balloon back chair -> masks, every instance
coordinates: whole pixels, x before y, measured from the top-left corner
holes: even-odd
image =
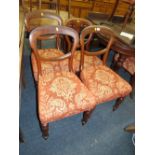
[[[125,97],[126,96],[130,93],[132,89],[130,85],[116,73],[107,66],[106,63],[110,50],[110,49],[113,44],[115,40],[115,34],[111,29],[104,26],[97,26],[93,25],[95,26],[90,26],[86,28],[82,31],[80,36],[81,50],[81,62],[80,69],[81,71],[80,76],[81,80],[84,84],[92,93],[96,98],[98,104],[101,103],[110,101],[116,99],[116,102],[114,106],[113,105],[113,110],[116,110]],[[99,34],[106,37],[109,40],[105,48],[101,50],[93,52],[94,51],[89,51],[85,50],[84,39],[91,33]],[[103,57],[102,64],[100,65],[85,66],[84,64],[86,55],[87,56],[91,56],[95,57],[99,55],[103,55]]]
[[[82,18],[72,18],[68,19],[65,23],[65,25],[68,27],[70,27],[77,31],[80,37],[80,35],[81,31],[86,27],[92,25],[93,25],[92,22],[86,19]],[[71,41],[67,36],[66,41],[67,41],[69,46],[68,45],[68,50],[71,49]],[[84,43],[87,45],[88,48],[89,44],[89,43],[92,37],[92,34],[91,36],[90,34],[89,39],[87,39],[87,42]],[[78,48],[80,48],[80,44],[79,42]]]
[[[80,38],[81,31],[85,28],[89,26],[93,25],[92,22],[86,19],[82,18],[72,18],[68,19],[65,23],[65,24],[67,27],[71,27],[72,28],[78,32]],[[76,69],[75,67],[77,74],[79,74],[80,68],[80,67],[81,52],[80,51],[81,47],[80,43],[79,43],[76,51],[74,55],[74,59],[76,62]],[[84,61],[85,66],[95,65],[102,64],[102,62],[98,57],[86,56],[85,59],[85,63]],[[86,47],[86,49],[89,49],[90,48],[90,44],[92,41],[94,36],[92,32],[90,35],[85,38],[84,44]],[[70,38],[68,37],[66,37],[67,44],[68,46],[67,50],[69,50],[71,47],[72,43]]]
[[[26,15],[25,20],[25,24],[27,36],[29,36],[29,33],[35,28],[39,26],[48,25],[63,25],[63,21],[61,17],[47,10],[33,10],[35,11],[28,12]],[[38,39],[42,39],[43,38],[41,37]],[[45,35],[44,37],[43,39],[45,39]],[[47,38],[48,40],[48,35]]]
[[[95,97],[92,94],[84,85],[80,80],[74,73],[73,62],[73,56],[79,41],[78,33],[71,28],[63,26],[43,26],[35,29],[31,32],[29,40],[31,47],[37,62],[38,72],[38,114],[42,132],[43,139],[48,139],[48,123],[65,118],[79,113],[84,111],[83,119],[87,119],[89,116],[91,110],[95,107],[96,103]],[[73,38],[73,45],[71,51],[66,54],[53,57],[46,57],[47,54],[41,56],[37,47],[37,39],[42,35],[59,35],[67,35]],[[54,70],[52,68],[50,72],[45,72],[41,69],[41,65],[50,62],[48,61],[55,63],[54,66],[57,67],[60,67],[55,65],[59,65],[60,62],[67,62],[68,67],[68,71],[62,70]]]
[[[111,68],[116,72],[121,68],[122,68],[130,74],[130,83],[133,89],[134,89],[135,85],[135,57],[132,53],[132,55],[121,54],[117,53],[117,55],[116,53],[113,59],[113,61],[111,65]],[[130,95],[131,99],[133,96],[133,90],[132,93]]]
[[[59,16],[49,11],[44,10],[36,10],[31,12],[30,12],[26,14],[25,22],[26,30],[27,34],[28,32],[28,36],[31,31],[39,26],[48,25],[62,25],[63,23],[62,18]],[[59,51],[54,51],[51,49],[46,50],[42,50],[40,49],[39,54],[42,55],[46,56],[47,57],[45,58],[54,56],[53,57],[62,55],[63,53]],[[37,84],[38,78],[38,71],[35,57],[33,51],[31,54],[32,66],[34,74],[34,78]],[[59,38],[54,35],[42,35],[44,36],[39,36],[38,40],[40,44],[40,48],[41,48],[41,40],[51,40],[56,38],[56,43],[57,49],[58,49],[60,45],[57,41],[57,39]],[[47,62],[46,67],[44,64],[43,70],[51,70],[51,65],[50,65]],[[49,65],[49,68],[47,66]]]

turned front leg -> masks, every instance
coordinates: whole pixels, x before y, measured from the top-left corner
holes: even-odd
[[[88,122],[88,121],[92,113],[95,109],[97,107],[93,108],[92,110],[83,112],[83,117],[81,121],[83,126],[84,125]]]
[[[49,133],[48,135],[49,124],[48,123],[44,124],[41,123],[40,125],[41,125],[42,136],[46,141],[48,139]]]
[[[117,99],[115,105],[113,106],[113,110],[114,112],[117,108],[118,110],[118,108],[123,101],[124,99],[124,97],[121,97]]]

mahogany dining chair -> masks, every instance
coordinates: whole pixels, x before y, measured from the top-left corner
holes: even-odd
[[[80,80],[75,74],[73,66],[73,56],[76,49],[78,45],[79,41],[78,33],[74,29],[64,26],[43,26],[35,29],[30,33],[29,41],[33,52],[36,59],[38,71],[38,83],[37,87],[38,105],[38,113],[40,125],[41,125],[42,135],[44,139],[48,139],[48,129],[49,123],[58,120],[77,114],[81,112],[84,112],[83,116],[83,120],[87,121],[90,116],[91,111],[95,108],[97,102],[93,95]],[[49,35],[47,34],[58,35],[67,35],[73,38],[73,45],[71,51],[65,54],[60,54],[53,56],[55,57],[50,57],[51,54],[48,50],[44,49],[47,53],[40,55],[40,49],[37,48],[37,39],[42,35]],[[42,70],[42,66],[46,67],[46,63],[50,63],[48,62],[53,62],[54,71],[52,68],[48,72],[44,72],[44,70]],[[67,65],[68,69],[59,69]],[[59,50],[56,50],[57,53],[63,53]],[[63,66],[60,65],[60,62],[63,62]]]
[[[109,28],[105,26],[104,26],[92,25],[94,26],[89,26],[84,29],[81,33],[80,38],[81,47],[81,51],[80,76],[81,80],[85,85],[92,93],[96,98],[98,104],[100,103],[104,103],[116,99],[116,102],[114,106],[113,105],[113,110],[116,110],[126,95],[127,96],[132,90],[132,88],[128,82],[126,81],[106,65],[107,60],[111,47],[115,40],[115,36],[116,34]],[[106,37],[108,40],[107,45],[103,49],[96,51],[87,51],[85,48],[84,43],[85,37],[92,33],[96,33],[95,34],[99,33]],[[86,66],[84,64],[86,55],[87,56],[91,56],[96,57],[100,55],[103,55],[102,64],[98,65],[94,65]],[[85,121],[82,122],[85,123]]]

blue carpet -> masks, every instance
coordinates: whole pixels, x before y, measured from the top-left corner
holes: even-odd
[[[41,133],[36,113],[36,96],[33,78],[30,62],[30,48],[28,44],[28,40],[25,40],[24,55],[23,61],[24,65],[25,76],[26,84],[26,88],[22,89],[21,100],[20,122],[20,126],[23,132],[24,136],[25,143],[21,143],[19,146],[19,151],[20,155],[135,155],[135,149],[133,144],[131,140],[132,134],[123,131],[123,128],[129,124],[134,122],[135,111],[135,107],[134,100],[129,97],[127,97],[119,109],[112,113],[112,107],[116,101],[113,101],[98,105],[96,109],[93,113],[91,118],[88,123],[84,126],[82,126],[80,121],[82,117],[82,114],[80,114],[51,123],[49,129],[49,137],[46,141],[41,137]],[[122,70],[120,74],[128,80],[129,77],[127,73]],[[109,59],[111,61],[112,56],[114,52],[111,52]]]

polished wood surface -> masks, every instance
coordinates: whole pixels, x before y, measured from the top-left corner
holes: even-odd
[[[121,1],[123,0],[87,0],[83,1],[77,0],[56,0],[58,11],[61,10],[69,11],[69,19],[71,14],[76,17],[86,17],[88,16],[88,12],[92,11],[95,12],[102,12],[102,13],[110,15],[109,17],[110,20],[114,14],[118,16],[124,16],[128,8],[128,4],[123,2]],[[25,3],[26,8],[29,8],[29,10],[32,10],[36,8],[46,9],[50,9],[50,7],[52,0],[39,0],[39,3],[38,0],[23,0]]]
[[[19,10],[20,8],[19,12],[20,10],[19,15],[19,72],[21,73],[22,59],[23,53],[24,39],[25,30],[24,19],[24,13],[22,8],[20,6]]]
[[[75,51],[77,47],[79,42],[79,38],[78,33],[73,29],[65,26],[61,26],[57,25],[59,26],[49,26],[39,27],[32,31],[29,38],[30,44],[33,52],[36,58],[38,66],[38,71],[40,75],[42,74],[41,65],[41,63],[49,61],[58,61],[66,59],[69,59],[69,67],[68,65],[69,71],[70,71],[74,72],[73,65],[73,56]],[[59,37],[60,35],[69,36],[74,40],[71,51],[66,54],[63,55],[63,56],[51,58],[46,58],[42,57],[38,54],[38,50],[37,45],[36,43],[38,38],[42,35],[48,35],[48,34],[52,35],[56,35],[56,37]]]
[[[84,28],[88,26],[93,25],[92,22],[86,19],[82,18],[72,18],[68,19],[65,23],[65,26],[70,27],[77,31],[79,35],[79,38],[81,33],[81,32]],[[67,37],[66,36],[66,40],[68,43],[68,52],[71,48],[72,41]],[[90,35],[89,38],[85,43],[88,47],[89,45],[89,43],[92,37],[92,35]],[[80,43],[77,48],[80,49]]]
[[[19,110],[21,106],[21,87],[23,86],[21,86],[23,78],[23,69],[22,64],[23,54],[24,38],[25,31],[24,18],[24,13],[22,7],[20,7],[19,10]],[[19,128],[19,137],[20,143],[24,143],[23,133],[22,132],[21,128]]]

